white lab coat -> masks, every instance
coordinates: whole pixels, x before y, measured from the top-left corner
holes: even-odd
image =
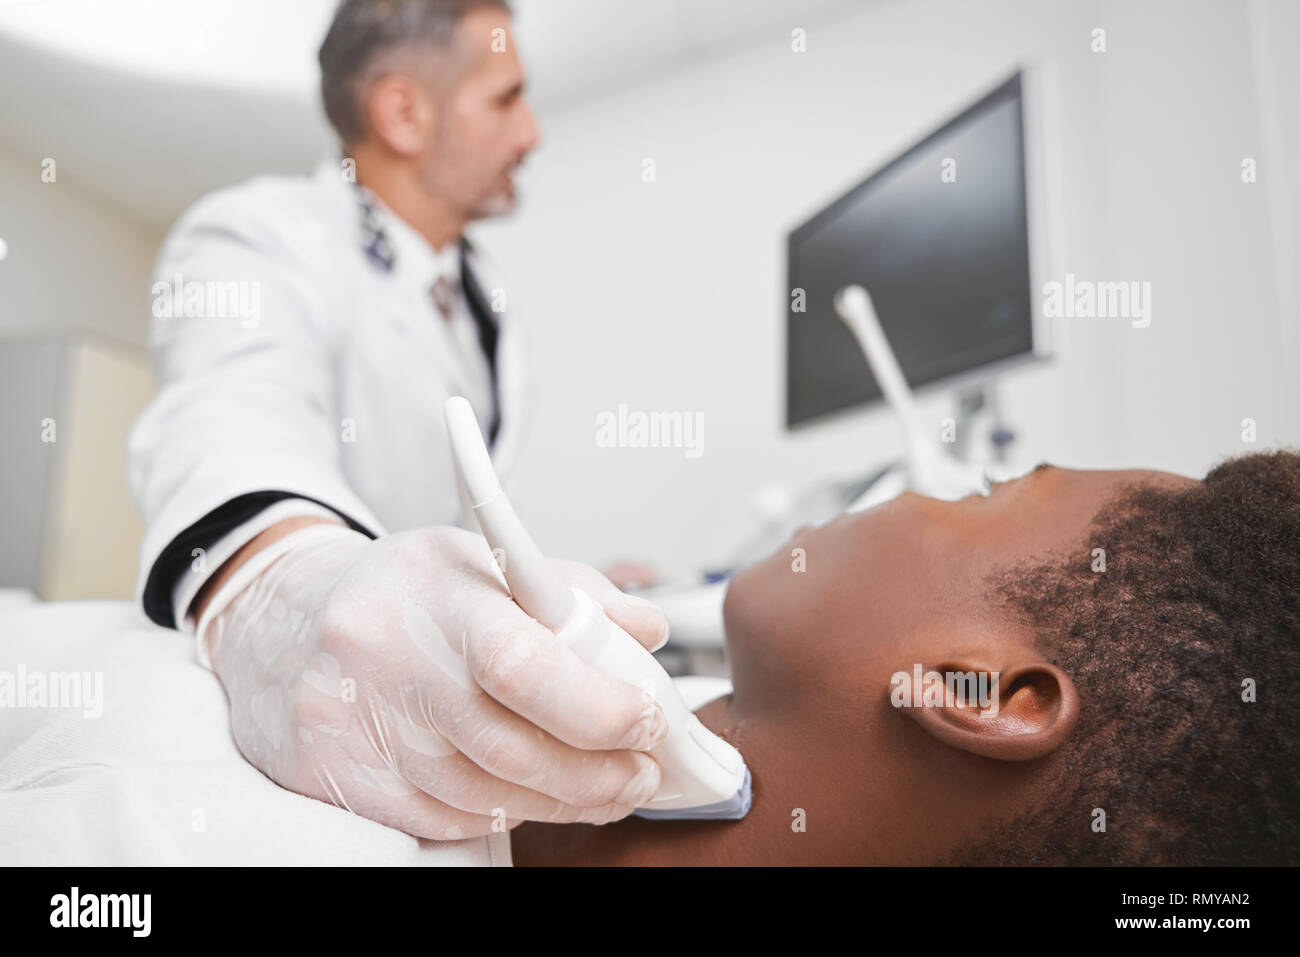
[[[130,484],[145,521],[138,591],[163,548],[183,530],[214,509],[241,494],[266,490],[287,491],[328,504],[378,534],[425,525],[459,523],[463,518],[443,420],[443,400],[454,394],[469,394],[474,371],[431,301],[427,279],[399,252],[390,273],[367,257],[357,187],[344,179],[339,163],[326,161],[311,177],[263,177],[207,196],[182,216],[163,245],[154,277],[158,283],[241,283],[242,306],[227,306],[225,318],[159,317],[158,294],[149,333],[160,391],[133,428],[128,448]],[[499,313],[497,364],[501,426],[492,454],[499,471],[507,473],[524,426],[525,393],[519,332],[508,310]],[[470,265],[489,300],[502,284],[480,254],[471,253]],[[477,409],[484,429],[491,409]]]

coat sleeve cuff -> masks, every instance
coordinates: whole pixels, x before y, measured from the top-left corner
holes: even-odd
[[[372,538],[378,537],[376,533],[328,503],[290,491],[266,490],[239,495],[219,506],[182,531],[164,547],[150,568],[142,594],[143,609],[150,620],[163,627],[178,628],[185,609],[176,606],[183,585],[192,585],[194,593],[215,569],[209,561],[202,576],[185,579],[192,573],[195,549],[202,549],[215,561],[214,546],[230,544],[225,539],[237,530],[253,527],[257,518],[268,508],[286,500],[296,500],[313,503],[338,516],[351,528]],[[287,514],[298,514],[308,511],[303,509]]]

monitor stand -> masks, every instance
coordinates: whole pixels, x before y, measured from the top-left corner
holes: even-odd
[[[992,468],[1006,464],[1008,447],[1015,441],[1015,435],[1003,421],[995,381],[989,380],[957,391],[954,440],[946,445],[947,450],[958,460],[983,467]]]
[[[836,298],[836,309],[856,337],[903,432],[905,457],[883,466],[858,481],[834,485],[822,490],[833,502],[821,497],[816,503],[833,511],[846,502],[845,512],[859,512],[911,490],[937,498],[956,499],[982,490],[982,474],[991,462],[1001,463],[1014,436],[1003,424],[992,380],[958,392],[954,442],[940,442],[938,430],[924,423],[864,288],[847,286]],[[773,537],[777,521],[737,551],[736,560],[724,566],[725,570],[704,584],[656,586],[638,593],[660,605],[670,619],[673,637],[669,650],[677,652],[679,660],[670,662],[662,651],[663,663],[674,673],[719,673],[723,665],[722,608],[730,570],[779,546]],[[989,420],[988,443],[979,442],[982,416]],[[788,528],[777,536],[782,541],[788,540]]]
[[[933,430],[925,426],[911,391],[880,323],[869,294],[861,285],[850,285],[840,290],[834,298],[835,309],[857,340],[885,399],[894,413],[902,433],[904,452],[902,467],[889,471],[847,507],[847,511],[856,512],[888,500],[906,490],[941,499],[952,500],[982,491],[982,465],[948,454],[944,449],[945,443],[937,441]],[[977,405],[983,407],[984,399],[981,395]],[[966,418],[979,409],[973,408]]]

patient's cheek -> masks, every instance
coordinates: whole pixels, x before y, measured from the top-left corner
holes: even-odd
[[[791,571],[782,553],[778,552],[760,562],[746,567],[733,576],[725,596],[723,611],[724,626],[729,644],[736,641],[746,645],[748,637],[762,635],[764,622],[780,612],[781,605],[790,599],[795,573]]]
[[[746,630],[746,622],[748,581],[754,570],[753,565],[742,570],[732,577],[725,593],[723,607],[723,622],[726,639],[730,650],[735,653],[734,643],[738,641],[739,635]]]

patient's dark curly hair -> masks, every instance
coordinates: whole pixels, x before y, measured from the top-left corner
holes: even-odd
[[[1100,510],[1089,531],[1087,547],[1063,563],[1012,569],[996,583],[1005,600],[1038,634],[1043,655],[1072,676],[1080,695],[1081,712],[1052,795],[1043,805],[957,856],[960,863],[1230,865],[1300,863],[1300,503],[1300,454],[1281,451],[1246,455],[1220,464],[1198,485],[1182,489],[1144,485],[1132,488]],[[1092,830],[1094,807],[1106,811],[1105,833]],[[1093,571],[1093,548],[1105,549],[1105,572]],[[1252,682],[1256,700],[1244,699]]]

